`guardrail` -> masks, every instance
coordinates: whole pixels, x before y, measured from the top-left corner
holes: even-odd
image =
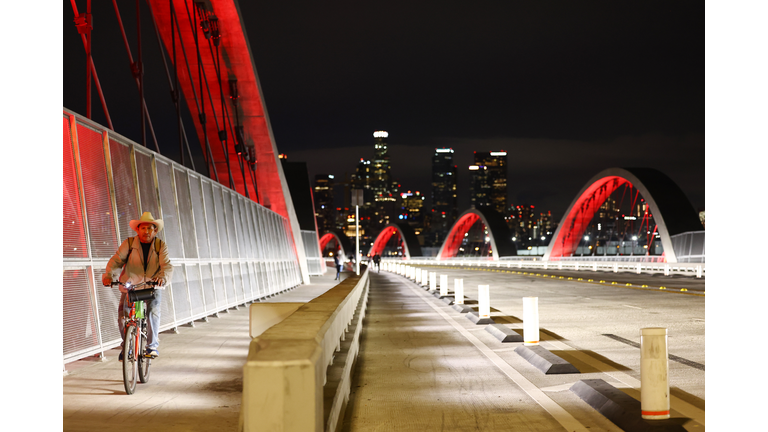
[[[384,261],[413,265],[454,266],[478,266],[494,268],[506,268],[554,270],[593,271],[629,272],[640,274],[662,274],[667,276],[674,275],[694,276],[700,278],[705,276],[705,263],[667,263],[620,261],[578,261],[562,260],[558,261],[528,260],[514,260],[510,259],[494,260],[485,259],[475,260],[460,259],[440,260],[419,257],[408,259],[388,259]]]
[[[243,392],[240,419],[240,431],[252,432],[257,431],[334,431],[343,415],[349,395],[353,368],[359,349],[359,339],[366,308],[369,288],[368,271],[364,270],[361,275],[348,278],[324,294],[301,306],[284,320],[268,329],[251,341],[248,358],[243,370]]]

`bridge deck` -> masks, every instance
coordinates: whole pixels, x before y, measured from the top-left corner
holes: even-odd
[[[538,296],[542,345],[573,364],[582,374],[545,375],[513,351],[520,343],[502,343],[443,302],[398,275],[372,272],[370,297],[353,391],[342,429],[349,431],[384,430],[564,430],[621,430],[568,390],[577,380],[600,378],[639,400],[639,328],[650,326],[669,327],[670,377],[673,417],[694,419],[685,426],[689,430],[704,430],[704,297],[664,291],[653,292],[617,286],[487,271],[441,268],[437,274],[448,274],[451,288],[454,278],[463,278],[469,305],[475,304],[477,284],[491,285],[492,319],[522,332],[522,296]],[[244,307],[172,333],[162,334],[161,358],[153,362],[151,383],[138,385],[135,395],[125,396],[116,349],[107,353],[107,361],[82,360],[68,365],[69,374],[63,380],[63,419],[66,432],[138,427],[150,424],[157,430],[180,431],[236,430],[239,415],[243,366],[248,352],[248,313]],[[311,284],[274,297],[269,301],[307,301],[335,285],[331,270]]]

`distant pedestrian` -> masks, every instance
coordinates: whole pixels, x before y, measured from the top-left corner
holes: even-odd
[[[338,255],[334,255],[334,261],[337,273],[335,279],[333,280],[340,280],[340,275],[342,267],[342,264],[339,259]]]
[[[373,256],[373,262],[375,263],[377,270],[377,272],[380,272],[380,266],[381,258],[379,254],[378,253]]]

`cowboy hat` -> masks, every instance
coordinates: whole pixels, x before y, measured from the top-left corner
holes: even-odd
[[[137,220],[132,220],[128,223],[133,230],[138,232],[138,228],[140,224],[145,223],[150,223],[155,225],[158,232],[162,230],[164,226],[164,222],[160,219],[154,219],[150,212],[144,212],[141,217]]]

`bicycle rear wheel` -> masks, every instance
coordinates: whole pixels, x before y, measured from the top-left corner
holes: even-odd
[[[138,365],[138,373],[139,379],[141,383],[146,383],[149,381],[151,358],[145,356],[146,352],[147,340],[146,327],[147,327],[145,322],[142,326],[142,330],[140,339],[140,343]]]
[[[125,335],[123,347],[123,372],[124,386],[127,394],[129,395],[133,394],[137,382],[138,368],[138,364],[136,360],[136,333],[137,329],[135,325],[130,325],[125,328]]]

